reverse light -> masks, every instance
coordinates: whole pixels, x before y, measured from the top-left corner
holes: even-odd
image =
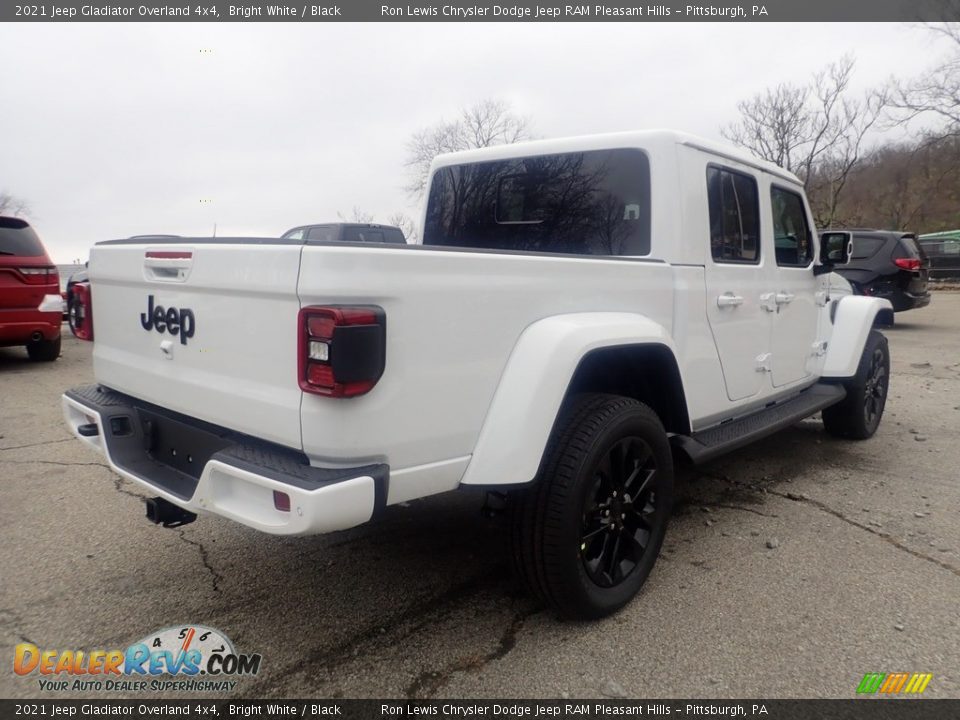
[[[900,268],[911,271],[916,271],[920,269],[921,265],[920,259],[916,258],[898,258],[893,261]]]
[[[334,397],[352,397],[367,393],[375,386],[383,372],[385,364],[385,314],[382,308],[374,306],[351,307],[339,306],[309,306],[301,309],[298,316],[298,383],[304,392]]]
[[[310,340],[309,347],[309,359],[325,362],[329,361],[329,343],[315,340]]]

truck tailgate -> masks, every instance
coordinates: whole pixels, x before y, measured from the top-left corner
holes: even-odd
[[[297,286],[301,245],[249,241],[185,242],[181,244],[101,244],[92,249],[90,267],[95,334],[94,371],[97,381],[110,388],[198,419],[300,449],[300,389],[297,382]]]

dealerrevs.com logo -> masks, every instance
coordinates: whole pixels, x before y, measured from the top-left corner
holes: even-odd
[[[36,677],[40,691],[131,692],[165,692],[174,691],[197,692],[231,691],[237,686],[239,677],[254,676],[259,672],[262,655],[237,653],[228,637],[216,629],[199,625],[166,628],[151,634],[123,649],[65,650],[42,649],[31,643],[19,643],[14,650],[14,671],[18,676]]]

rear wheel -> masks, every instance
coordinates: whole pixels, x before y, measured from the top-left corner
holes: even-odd
[[[76,335],[82,323],[83,318],[82,314],[84,310],[82,306],[71,293],[68,297],[67,306],[67,314],[69,327],[72,333]]]
[[[841,402],[822,411],[825,430],[835,436],[853,439],[867,439],[876,432],[883,414],[889,386],[889,351],[886,337],[873,329],[868,336],[856,375],[850,380],[844,383],[847,393],[846,398]]]
[[[514,565],[530,590],[565,618],[590,619],[607,616],[625,605],[641,588],[656,561],[666,530],[672,503],[673,467],[669,442],[659,418],[649,407],[632,399],[610,395],[591,394],[575,397],[566,407],[553,433],[536,484],[521,493],[513,507],[512,538]]]
[[[52,340],[46,340],[32,341],[26,345],[29,358],[33,361],[41,361],[50,362],[54,361],[60,356],[61,350],[61,337],[59,336]]]

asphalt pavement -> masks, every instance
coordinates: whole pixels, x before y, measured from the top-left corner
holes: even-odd
[[[479,495],[457,492],[392,508],[376,523],[333,535],[287,539],[268,536],[213,516],[179,529],[163,529],[144,520],[143,492],[113,474],[98,455],[70,437],[61,418],[59,395],[71,386],[92,382],[91,346],[66,335],[61,359],[51,364],[31,364],[21,348],[0,348],[0,651],[0,698],[145,697],[128,693],[41,692],[35,675],[20,678],[11,671],[14,645],[25,642],[56,650],[122,648],[162,627],[201,624],[221,629],[241,652],[262,654],[260,673],[241,680],[230,697],[506,698],[661,697],[851,697],[866,672],[932,672],[926,697],[960,696],[960,292],[937,292],[928,308],[899,315],[889,336],[894,366],[886,414],[876,437],[866,442],[835,441],[815,418],[680,477],[678,502],[662,555],[644,590],[624,611],[597,623],[560,622],[517,589],[506,562],[504,520],[481,517]]]

